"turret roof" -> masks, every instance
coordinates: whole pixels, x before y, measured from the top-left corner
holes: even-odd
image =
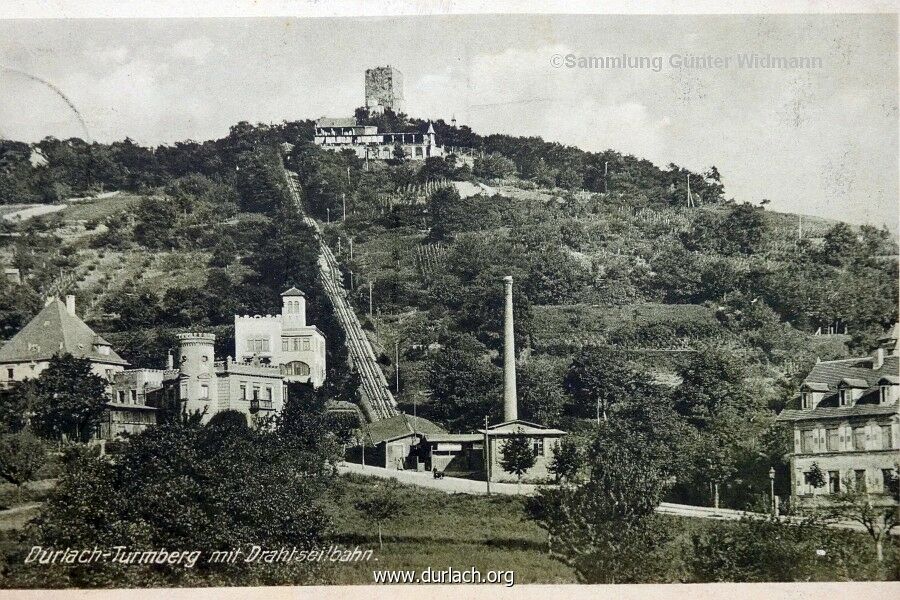
[[[297,288],[293,286],[281,294],[282,297],[301,296],[306,296],[303,292]]]

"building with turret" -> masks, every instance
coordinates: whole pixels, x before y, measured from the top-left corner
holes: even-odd
[[[422,161],[430,157],[444,157],[444,148],[437,143],[434,127],[430,122],[425,131],[413,132],[379,132],[377,126],[359,125],[355,118],[332,118],[322,117],[316,121],[315,128],[314,142],[323,149],[338,152],[346,150],[353,151],[359,158],[369,160],[385,160],[399,158],[398,152],[403,152],[403,159]]]
[[[112,397],[101,425],[99,437],[103,439],[115,439],[125,433],[137,433],[157,423],[157,415],[161,410],[176,413],[199,413],[203,415],[202,421],[207,422],[218,412],[229,410],[244,413],[250,425],[259,417],[272,415],[282,410],[286,396],[284,379],[278,366],[263,364],[257,359],[244,362],[229,357],[217,361],[214,353],[215,335],[206,333],[182,333],[177,335],[179,342],[177,357],[169,355],[166,369],[130,369],[115,374],[112,384]]]
[[[294,286],[282,294],[282,309],[280,315],[235,316],[235,359],[245,362],[256,360],[261,364],[277,367],[286,381],[309,383],[318,388],[325,381],[326,357],[325,336],[317,327],[306,323],[306,302],[304,293]]]

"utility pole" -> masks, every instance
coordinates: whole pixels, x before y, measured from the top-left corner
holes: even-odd
[[[346,170],[347,174],[348,186],[352,185],[351,184],[350,173],[350,167],[348,166]]]
[[[486,483],[486,494],[490,496],[490,453],[488,429],[488,416],[485,416],[484,443],[483,444],[484,447],[483,452],[485,465]]]
[[[604,193],[608,195],[608,161],[604,161]]]
[[[373,314],[373,282],[369,280],[369,317],[371,318]]]
[[[399,395],[400,391],[399,368],[399,337],[395,341],[395,393]],[[415,405],[414,407],[414,415],[415,413]]]
[[[694,205],[691,192],[690,183],[690,177],[689,175],[690,174],[686,175],[687,187],[687,203],[688,207],[693,207]]]
[[[340,236],[339,235],[337,240],[338,244],[338,253],[339,255],[342,254],[342,246],[341,242],[342,240]]]
[[[342,221],[346,221],[346,197],[345,193],[342,193],[342,194],[343,216]]]
[[[327,214],[327,223],[330,224],[330,208],[326,208]]]
[[[349,238],[349,249],[350,259],[352,262],[353,258],[353,237]]]
[[[798,239],[803,239],[802,219],[802,215],[798,215]]]
[[[770,485],[771,512],[773,516],[777,516],[777,507],[775,497],[775,471],[774,467],[770,467],[769,471]]]
[[[355,290],[354,281],[354,276],[353,271],[349,271],[350,279],[350,290],[351,292]]]

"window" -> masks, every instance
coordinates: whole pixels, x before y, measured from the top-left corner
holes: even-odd
[[[891,399],[891,391],[890,386],[886,385],[882,385],[880,388],[880,403],[885,404],[890,403]]]
[[[293,338],[293,350],[298,352],[301,348],[301,342],[300,338]]]
[[[815,430],[806,430],[802,432],[802,445],[801,449],[803,453],[814,453],[815,437]]]
[[[894,484],[896,476],[893,469],[888,468],[888,469],[881,469],[882,477],[882,486],[884,492],[889,493],[893,490],[890,489]]]
[[[827,450],[832,452],[840,450],[840,442],[839,429],[834,428],[826,430],[826,436]]]
[[[270,401],[273,400],[273,391],[272,387],[268,386],[267,385],[266,392],[266,399]]]
[[[847,406],[849,402],[849,397],[850,397],[848,389],[841,389],[839,392],[839,402],[840,406]]]
[[[857,427],[853,429],[853,450],[866,450],[866,434],[865,427]]]
[[[290,339],[288,338],[282,338],[282,352],[286,352],[290,350]]]
[[[828,477],[829,491],[834,494],[840,493],[841,489],[840,478],[840,471],[828,471]]]
[[[14,369],[12,368],[7,368],[7,379],[13,379],[14,377]]]
[[[131,391],[130,389],[130,396],[131,404],[133,405],[137,405],[137,391],[136,389],[132,389]]]
[[[209,398],[209,386],[205,384],[201,384],[200,387],[200,398],[204,399]]]
[[[859,492],[863,492],[867,491],[866,478],[866,470],[854,470],[854,489]]]
[[[303,339],[302,348],[304,351],[308,351],[310,348],[310,344],[309,340],[304,340]]]
[[[802,409],[809,409],[812,407],[811,396],[810,392],[803,392],[801,396],[802,405]]]
[[[247,399],[247,386],[245,383],[241,383],[240,386],[240,399],[245,400]]]
[[[310,376],[310,369],[307,363],[300,361],[294,361],[283,365],[282,370],[283,374],[289,376]]]
[[[270,351],[269,338],[265,337],[258,338],[247,338],[247,352],[253,353],[268,352]]]
[[[892,429],[892,425],[889,424],[880,426],[881,436],[881,449],[889,449],[893,448]]]
[[[125,391],[123,390],[118,390],[117,393],[117,399],[119,403],[125,403]]]
[[[535,456],[543,456],[545,448],[544,445],[544,438],[532,438],[532,449]]]
[[[260,388],[258,385],[254,385],[253,388],[252,394],[252,399],[255,400],[259,400],[260,396]]]

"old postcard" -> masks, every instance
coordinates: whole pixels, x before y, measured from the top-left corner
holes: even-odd
[[[863,1],[840,8],[760,3],[741,12],[708,4],[689,12],[673,4],[491,6],[476,2],[412,3],[234,2],[194,6],[73,2],[13,3],[0,13],[0,589],[24,598],[91,588],[103,597],[153,595],[375,597],[549,594],[534,584],[566,585],[565,594],[706,597],[815,595],[897,597],[900,574],[900,327],[898,313],[898,5]]]

